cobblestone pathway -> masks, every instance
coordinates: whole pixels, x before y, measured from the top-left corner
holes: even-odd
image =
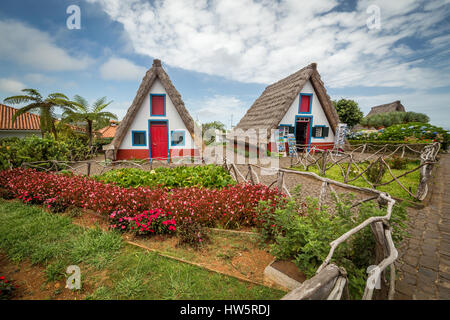
[[[397,265],[400,271],[399,279],[396,283],[396,299],[450,299],[450,191],[450,154],[442,156],[436,172],[430,204],[422,210],[409,210],[410,224],[409,230],[411,237],[405,240],[399,250],[399,259]]]

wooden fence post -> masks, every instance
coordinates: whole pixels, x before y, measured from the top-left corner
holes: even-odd
[[[323,152],[322,159],[322,175],[325,176],[327,160],[328,152],[327,154],[328,150],[326,150]]]
[[[284,172],[279,170],[278,169],[277,178],[277,188],[280,193],[283,191],[284,177]]]

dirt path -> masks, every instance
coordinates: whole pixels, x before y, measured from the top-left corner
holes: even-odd
[[[405,240],[399,250],[399,259],[397,265],[400,271],[400,278],[396,285],[396,299],[450,299],[450,200],[447,193],[450,188],[450,154],[444,154],[441,159],[435,175],[430,204],[422,210],[409,210],[409,231],[412,237]]]

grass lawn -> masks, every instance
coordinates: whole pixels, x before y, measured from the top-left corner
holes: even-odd
[[[19,265],[21,262],[28,261],[43,268],[46,282],[52,283],[65,278],[65,269],[70,265],[78,265],[81,269],[83,297],[89,299],[279,299],[286,293],[266,287],[254,285],[194,266],[169,259],[126,244],[118,233],[96,229],[87,229],[73,224],[71,218],[47,212],[38,206],[25,205],[18,201],[10,201],[0,200],[0,250],[4,252],[10,260]]]
[[[395,181],[387,185],[377,187],[377,190],[383,191],[388,193],[392,196],[408,200],[414,200],[400,185],[398,185]],[[406,188],[410,189],[411,193],[415,194],[416,193],[420,178],[420,169],[405,176],[398,179]],[[326,171],[325,177],[331,179],[342,182],[344,182],[344,178],[339,167],[337,165]],[[391,169],[393,174],[397,177],[402,174],[417,167],[420,163],[417,161],[409,161],[407,164],[406,169],[399,170],[395,169]],[[361,176],[359,178],[349,183],[349,184],[360,187],[371,187]],[[386,168],[386,172],[382,179],[381,183],[391,181],[392,177]],[[318,166],[311,166],[308,172],[313,172],[322,176],[317,167]],[[295,167],[291,169],[301,171],[306,171],[301,167]],[[349,180],[358,175],[358,173],[353,176],[349,175]],[[363,166],[359,165],[360,169],[364,171]]]

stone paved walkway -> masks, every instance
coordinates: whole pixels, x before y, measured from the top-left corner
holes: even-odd
[[[446,154],[441,157],[435,176],[431,199],[428,206],[420,210],[409,210],[409,230],[411,237],[405,240],[399,250],[399,259],[396,265],[400,272],[399,279],[396,283],[396,299],[450,299],[450,155]]]

